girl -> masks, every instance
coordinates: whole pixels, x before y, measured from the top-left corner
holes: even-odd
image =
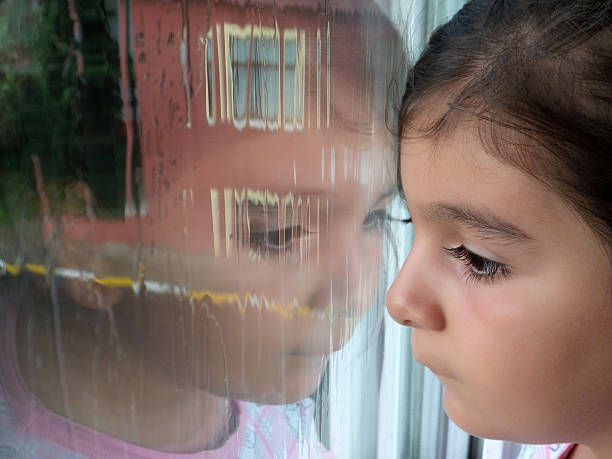
[[[558,449],[554,456],[575,459],[612,458],[612,202],[612,1],[561,0],[473,0],[436,32],[411,72],[401,108],[399,178],[415,230],[414,246],[387,295],[387,308],[397,322],[412,327],[413,356],[440,377],[446,412],[459,426],[477,436],[527,443],[570,443]],[[521,457],[551,457],[552,447],[524,447]]]

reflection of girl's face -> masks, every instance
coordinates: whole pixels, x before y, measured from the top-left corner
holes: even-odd
[[[171,11],[152,36],[148,31],[136,46],[144,57],[135,64],[140,99],[141,136],[146,153],[141,160],[147,212],[140,239],[159,248],[156,260],[147,267],[145,277],[182,284],[193,292],[190,304],[150,297],[153,324],[171,324],[151,345],[184,374],[185,383],[191,382],[222,395],[273,402],[294,400],[314,391],[328,353],[344,344],[360,316],[372,306],[376,288],[381,244],[375,207],[382,207],[389,173],[382,117],[373,123],[374,106],[382,106],[382,91],[375,93],[361,44],[357,43],[353,22],[320,25],[315,14],[256,15],[216,5],[210,22],[193,21],[190,37],[202,37],[187,44],[193,65],[189,76],[176,59],[177,47],[166,42],[182,19]],[[185,105],[186,74],[200,91]],[[134,7],[157,18],[159,12],[148,2],[136,2]],[[192,17],[209,14],[201,4],[189,9]],[[169,345],[178,336],[187,336],[181,349]],[[369,50],[373,60],[384,54]]]
[[[381,243],[376,210],[384,208],[383,156],[376,158],[370,153],[354,153],[358,149],[338,132],[334,149],[315,133],[285,135],[259,133],[251,139],[247,136],[243,142],[226,142],[220,154],[202,156],[197,168],[201,173],[191,175],[189,166],[173,179],[166,197],[161,198],[163,208],[177,201],[174,217],[150,219],[150,228],[158,227],[155,236],[166,255],[158,255],[146,270],[146,277],[187,285],[192,294],[191,302],[164,301],[151,295],[149,312],[157,323],[171,324],[154,345],[176,365],[183,363],[186,380],[205,382],[206,388],[221,395],[272,402],[290,401],[311,393],[317,385],[327,354],[343,345],[362,314],[372,306],[376,291]],[[171,356],[167,342],[180,335],[185,337],[187,346]],[[187,189],[187,206],[182,200]]]
[[[389,172],[383,120],[372,122],[383,92],[374,89],[373,63],[385,56],[355,39],[364,25],[347,17],[331,25],[312,13],[242,11],[220,3],[190,5],[189,36],[180,33],[183,20],[179,9],[166,8],[160,21],[160,5],[138,0],[133,5],[135,54],[134,70],[138,93],[139,138],[142,149],[141,202],[147,210],[131,242],[140,243],[146,281],[184,286],[180,298],[148,291],[144,308],[124,320],[145,323],[153,332],[142,337],[148,343],[143,348],[158,358],[147,363],[175,385],[200,387],[228,397],[274,402],[295,400],[314,391],[328,353],[346,343],[356,322],[372,304],[376,290],[381,240],[377,231]],[[366,31],[376,36],[382,29]]]
[[[200,155],[195,168],[186,152],[163,192],[145,196],[150,211],[140,228],[142,246],[140,252],[145,285],[180,285],[182,293],[172,296],[149,287],[143,301],[134,301],[132,311],[123,301],[114,313],[121,334],[138,336],[138,349],[146,350],[141,359],[157,377],[179,387],[198,387],[220,395],[272,403],[290,402],[314,392],[329,353],[345,344],[358,320],[372,306],[377,289],[381,243],[380,226],[389,184],[384,182],[386,162],[382,153],[364,153],[366,146],[337,130],[334,145],[318,133],[245,135],[240,142],[208,142],[206,154]],[[110,263],[99,263],[90,269],[100,277],[131,274],[103,268]],[[91,257],[87,257],[67,267],[86,266]],[[103,296],[112,299],[110,288]]]

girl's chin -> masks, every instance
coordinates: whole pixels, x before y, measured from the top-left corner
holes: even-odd
[[[505,431],[501,432],[498,430],[499,426],[493,425],[490,418],[482,414],[479,410],[475,408],[473,403],[462,396],[460,388],[453,384],[453,381],[443,380],[443,402],[445,411],[448,416],[459,428],[472,435],[479,438],[496,439],[508,441],[517,441],[510,438],[504,438]],[[503,421],[503,418],[496,421]]]
[[[460,397],[446,378],[440,378],[443,386],[443,401],[444,409],[447,415],[458,427],[472,435],[484,438],[491,438],[491,434],[490,430],[486,428],[484,420],[478,419],[475,410],[464,401]]]

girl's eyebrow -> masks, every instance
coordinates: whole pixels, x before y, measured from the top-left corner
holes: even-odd
[[[489,210],[483,209],[477,209],[466,204],[458,205],[454,205],[443,203],[434,203],[422,209],[423,218],[427,220],[449,220],[457,222],[473,229],[479,233],[483,238],[490,239],[509,245],[517,245],[521,244],[534,243],[535,239],[511,223],[497,216]]]

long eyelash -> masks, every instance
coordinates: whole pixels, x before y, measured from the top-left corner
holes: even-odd
[[[484,281],[491,282],[499,278],[507,278],[510,274],[510,270],[508,266],[504,264],[490,260],[470,251],[462,245],[454,248],[444,248],[445,252],[454,258],[461,261],[467,267],[466,274],[467,280],[474,281]]]

